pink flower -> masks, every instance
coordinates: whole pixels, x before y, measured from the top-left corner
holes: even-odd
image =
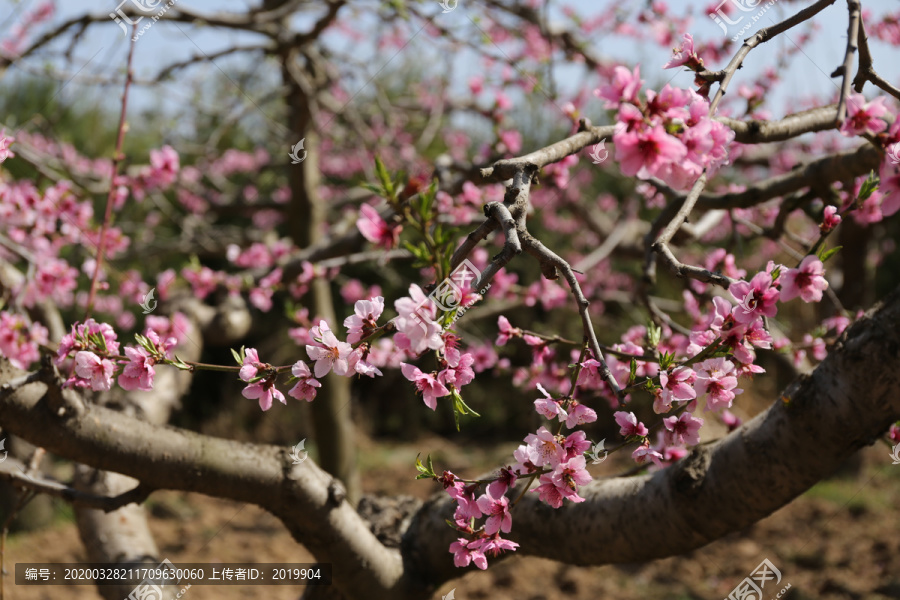
[[[14,142],[15,138],[11,136],[7,136],[5,129],[0,130],[0,163],[4,162],[8,158],[14,157],[15,155],[9,148],[10,144]]]
[[[500,141],[506,148],[509,153],[516,154],[521,150],[522,144],[522,138],[520,133],[516,130],[511,130],[507,131],[501,131],[499,134]]]
[[[680,161],[685,157],[687,150],[683,143],[678,139],[668,134],[660,124],[641,132],[623,131],[613,136],[616,149],[616,157],[619,162],[622,173],[626,175],[646,179],[656,175],[666,165]]]
[[[633,72],[622,66],[615,67],[613,79],[610,85],[605,85],[594,91],[595,95],[606,100],[605,108],[615,108],[621,101],[630,102],[636,102],[638,93],[643,83],[640,79],[640,67],[638,64]]]
[[[890,426],[888,433],[889,438],[892,442],[896,443],[900,443],[900,424],[895,423]]]
[[[454,554],[454,565],[457,567],[466,567],[473,562],[479,569],[484,570],[487,568],[487,561],[482,549],[485,543],[483,538],[470,541],[464,538],[459,538],[454,542],[450,544],[449,551]]]
[[[412,284],[409,288],[410,296],[397,299],[394,305],[398,315],[395,321],[398,332],[394,338],[396,344],[402,349],[408,350],[412,354],[418,355],[428,349],[441,350],[444,345],[441,326],[435,322],[436,308],[434,304],[424,293],[418,285]]]
[[[108,359],[102,359],[92,352],[88,351],[80,351],[75,354],[75,372],[79,377],[90,381],[91,389],[95,391],[106,391],[110,389],[112,384],[112,379],[115,368],[114,364]]]
[[[486,542],[482,547],[483,552],[495,557],[507,550],[513,551],[520,546],[516,543],[509,540],[503,539],[499,536],[499,533],[495,533],[492,537],[486,538]]]
[[[137,389],[143,391],[151,391],[153,384],[155,359],[151,356],[147,350],[142,347],[130,347],[126,346],[124,350],[126,355],[130,360],[124,367],[122,372],[118,378],[118,383],[123,389],[131,391]]]
[[[384,308],[384,299],[381,295],[370,300],[360,300],[355,303],[354,310],[355,314],[348,317],[344,320],[344,325],[348,330],[347,342],[353,344],[370,335],[377,327],[376,322],[383,312]]]
[[[550,475],[544,474],[539,477],[540,485],[531,492],[538,493],[540,500],[545,502],[553,508],[560,508],[563,503],[564,497],[560,489],[553,482]]]
[[[584,431],[578,430],[567,436],[563,444],[563,446],[566,452],[566,461],[570,460],[575,457],[582,455],[591,448],[591,442],[588,440]]]
[[[357,227],[362,235],[370,242],[382,248],[389,249],[396,247],[399,241],[399,235],[402,230],[402,226],[398,225],[390,225],[381,217],[375,208],[367,204],[363,204],[360,208],[360,216],[357,221]]]
[[[496,345],[501,346],[505,345],[509,339],[522,336],[522,331],[518,328],[513,328],[506,317],[502,315],[498,317],[498,326],[500,333],[499,333],[496,341]]]
[[[568,414],[565,418],[566,427],[571,429],[578,425],[594,422],[597,420],[597,415],[594,410],[580,403],[576,400],[572,400],[569,406]],[[562,414],[560,418],[562,421]]]
[[[512,104],[511,100],[501,91],[497,91],[495,96],[496,106],[497,110],[507,110],[511,108]]]
[[[532,450],[532,454],[534,465],[540,467],[545,465],[554,468],[566,458],[566,451],[556,438],[546,427],[542,426],[538,430],[536,434],[529,434],[524,440]]]
[[[367,354],[367,350],[363,349],[365,345],[353,350],[348,359],[350,370],[360,375],[364,375],[373,378],[376,376],[382,376],[382,371],[364,359]]]
[[[743,324],[749,324],[761,316],[772,317],[777,313],[777,304],[780,293],[773,285],[771,274],[766,272],[758,272],[750,282],[738,281],[730,285],[729,292],[740,304],[734,308],[732,313],[736,321]]]
[[[632,412],[619,411],[613,414],[615,419],[620,428],[620,433],[623,437],[636,436],[645,437],[649,432],[643,423],[638,422],[636,415]]]
[[[479,497],[477,501],[478,507],[487,518],[484,524],[484,532],[488,535],[492,535],[500,531],[506,533],[510,533],[512,521],[509,511],[509,499],[502,494],[498,499],[490,495],[489,489],[488,492]]]
[[[245,354],[241,368],[239,372],[239,377],[242,381],[249,382],[256,377],[260,369],[264,367],[262,363],[259,360],[257,350],[249,347],[245,352]]]
[[[590,482],[592,478],[585,468],[586,462],[583,455],[579,455],[559,464],[550,475],[550,480],[558,489],[561,495],[573,502],[583,502],[585,499],[580,497],[577,492],[577,485],[585,485]]]
[[[729,411],[730,410],[725,409],[720,413],[720,417],[723,423],[727,427],[729,432],[734,430],[741,425],[742,421],[741,419]]]
[[[250,384],[242,390],[242,394],[245,398],[252,399],[258,399],[261,410],[268,411],[271,407],[273,403],[273,398],[278,400],[283,404],[287,404],[283,394],[276,388],[274,379],[269,379]]]
[[[842,218],[841,216],[837,214],[837,207],[829,205],[825,207],[823,221],[819,226],[820,230],[824,233],[830,232],[832,230],[841,222]]]
[[[546,398],[534,400],[535,410],[544,417],[551,420],[559,415],[561,421],[567,417],[566,411],[560,405],[560,401],[553,399],[539,382],[536,387]]]
[[[679,417],[673,416],[662,419],[666,429],[670,432],[666,437],[666,443],[669,445],[695,445],[700,443],[699,430],[704,422],[701,418],[696,418],[688,412],[684,412]]]
[[[696,392],[691,385],[695,376],[694,371],[688,367],[680,367],[671,372],[663,371],[659,373],[661,389],[656,391],[653,409],[658,415],[669,411],[673,401],[688,401],[696,398]]]
[[[632,454],[632,459],[639,464],[645,464],[648,460],[652,460],[658,467],[662,467],[661,462],[664,456],[656,450],[651,448],[648,442],[646,442],[635,449]]]
[[[170,146],[166,145],[159,150],[150,150],[150,173],[147,180],[161,187],[165,187],[171,185],[174,181],[180,167],[178,153]]]
[[[884,105],[885,97],[881,96],[867,103],[863,94],[849,94],[847,101],[847,116],[840,128],[840,132],[847,137],[867,133],[874,135],[879,133],[887,127],[887,123],[880,118],[887,113],[887,109]]]
[[[321,388],[321,383],[317,380],[313,378],[309,368],[303,360],[298,360],[291,368],[292,375],[298,378],[297,382],[287,394],[299,400],[305,400],[309,402],[315,399],[317,392],[317,388]]]
[[[823,276],[824,272],[824,267],[821,261],[814,255],[808,255],[802,261],[797,269],[788,269],[783,275],[781,279],[782,284],[781,299],[787,301],[799,295],[806,303],[822,301],[823,290],[828,289],[828,283]]]
[[[457,363],[456,367],[450,367],[440,372],[437,379],[448,386],[452,385],[458,389],[465,385],[471,383],[474,379],[475,374],[472,368],[475,359],[471,353],[466,353],[461,355]]]
[[[684,65],[693,70],[700,70],[703,66],[703,62],[695,52],[694,42],[691,34],[685,33],[683,36],[683,43],[678,47],[673,49],[673,56],[663,67],[663,69],[676,68]]]
[[[704,360],[698,367],[696,372],[697,376],[695,384],[695,389],[698,395],[708,394],[706,410],[714,410],[722,407],[730,408],[736,393],[741,393],[743,390],[737,388],[737,379],[734,373],[734,364],[723,357]]]
[[[424,373],[419,369],[413,365],[405,363],[401,363],[401,372],[407,379],[415,384],[418,391],[422,393],[425,404],[434,411],[436,408],[436,399],[450,394],[449,390],[431,374]]]
[[[353,349],[351,345],[345,342],[339,342],[334,334],[330,329],[326,321],[321,320],[318,327],[314,327],[312,331],[314,340],[320,345],[307,345],[306,350],[311,360],[315,360],[315,376],[320,379],[333,369],[336,375],[346,376],[349,372],[349,364],[348,359]]]
[[[517,477],[512,469],[508,468],[501,468],[498,479],[490,483],[487,487],[487,491],[490,496],[494,498],[499,498],[505,494],[507,490],[514,486],[517,480]]]

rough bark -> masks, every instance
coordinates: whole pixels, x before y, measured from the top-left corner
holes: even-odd
[[[698,449],[671,468],[652,475],[596,481],[581,489],[586,502],[553,510],[528,494],[514,510],[512,538],[521,544],[520,552],[584,566],[641,561],[687,552],[747,526],[777,510],[837,468],[848,456],[877,439],[900,414],[900,289],[847,330],[813,374],[797,379],[784,391],[785,398],[719,442]],[[294,466],[286,448],[239,443],[146,423],[103,407],[84,404],[73,390],[58,392],[40,381],[0,389],[0,422],[12,432],[59,455],[137,478],[147,487],[192,491],[258,504],[279,517],[297,539],[320,560],[335,564],[335,589],[349,598],[425,598],[440,584],[465,572],[454,567],[447,548],[455,533],[443,521],[453,513],[449,498],[440,493],[416,513],[397,550],[383,544],[364,520],[345,500],[343,486],[309,460]],[[0,381],[9,381],[17,375],[2,363]]]

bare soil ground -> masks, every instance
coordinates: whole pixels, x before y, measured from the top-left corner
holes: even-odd
[[[788,583],[787,600],[869,600],[900,599],[900,465],[892,465],[884,444],[863,449],[859,466],[821,483],[781,510],[753,526],[686,555],[646,563],[586,568],[569,566],[549,560],[518,556],[444,584],[432,597],[437,600],[454,588],[456,600],[538,600],[611,598],[618,600],[706,600],[727,598],[731,590],[766,557],[783,573],[780,586],[768,585],[762,600],[773,598]],[[293,540],[278,520],[257,507],[181,492],[158,492],[149,501],[152,528],[163,556],[174,562],[313,562],[312,556]],[[404,493],[423,498],[437,490],[433,482],[415,482],[413,464],[416,453],[430,448],[437,464],[453,468],[462,474],[477,474],[507,454],[510,448],[495,448],[488,452],[476,448],[455,446],[440,438],[402,445],[373,444],[363,449],[366,490],[387,493]],[[100,597],[93,586],[15,586],[12,573],[14,562],[76,562],[86,560],[72,518],[62,517],[45,530],[11,535],[6,543],[5,597],[15,600],[95,600]],[[294,600],[300,596],[299,588],[267,586],[193,586],[185,595],[186,600],[231,599]],[[598,475],[615,473],[620,466],[613,458],[596,468]],[[456,458],[452,466],[446,462],[451,455]],[[337,576],[341,565],[334,565]]]

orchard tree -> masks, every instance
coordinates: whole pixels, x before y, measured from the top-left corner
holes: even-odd
[[[50,494],[72,502],[90,561],[123,564],[160,562],[142,504],[157,489],[184,490],[256,504],[274,514],[319,561],[334,564],[334,588],[308,587],[304,597],[425,598],[444,582],[519,552],[582,566],[634,562],[685,553],[754,523],[793,500],[868,443],[900,443],[900,290],[896,290],[895,214],[900,210],[900,91],[877,72],[876,49],[900,47],[900,13],[875,14],[859,3],[727,1],[679,12],[663,3],[610,3],[589,13],[532,2],[371,2],[267,0],[242,12],[201,11],[181,2],[134,0],[107,12],[58,15],[49,1],[18,11],[3,41],[0,62],[13,86],[36,76],[123,89],[112,149],[58,136],[54,113],[39,106],[8,108],[0,138],[0,383],[0,425],[16,444],[1,473],[24,494]],[[457,430],[475,427],[482,413],[526,408],[542,421],[505,462],[476,479],[462,478],[424,452],[409,471],[436,490],[430,502],[364,495],[357,471],[353,413],[397,392],[377,382],[383,377],[422,397],[417,409],[450,415]],[[177,408],[201,401],[204,370],[220,380],[239,381],[242,396],[270,420],[308,404],[318,460],[297,460],[297,447],[244,443],[166,425]],[[841,62],[816,65],[836,82],[828,93],[791,98],[780,87],[787,69],[820,41],[816,24],[827,17],[847,24]],[[125,69],[80,78],[79,48],[98,32],[115,33]],[[177,78],[199,89],[193,105],[136,118],[131,102]],[[137,74],[135,66],[154,36],[183,36],[197,52]],[[766,410],[752,417],[740,404],[745,391],[778,373],[789,375]],[[640,64],[614,54],[615,43],[673,49],[667,63]],[[39,470],[45,451],[78,464],[73,481],[57,482]],[[635,468],[617,477],[602,465],[608,453],[629,454]],[[486,391],[495,377],[511,378],[516,391],[501,400]],[[607,420],[615,439],[590,439],[585,430]],[[149,151],[128,139],[170,129]],[[105,598],[122,598],[131,587],[100,586]],[[769,68],[742,71],[758,54]]]

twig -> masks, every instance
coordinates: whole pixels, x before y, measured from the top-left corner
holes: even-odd
[[[719,87],[710,106],[710,115],[714,114],[722,97],[726,92],[729,84],[736,72],[742,65],[743,61],[752,49],[791,28],[811,18],[828,6],[832,5],[836,0],[819,0],[791,17],[775,25],[761,29],[753,36],[747,39],[723,71],[715,72],[704,71],[697,75],[711,81],[720,81]]]
[[[95,297],[97,286],[106,248],[107,233],[112,217],[112,209],[117,189],[117,178],[120,164],[124,158],[122,153],[126,122],[128,93],[133,76],[133,57],[136,41],[133,34],[129,49],[126,68],[126,78],[122,98],[122,104],[118,128],[115,152],[112,161],[112,168],[109,192],[107,198],[104,219],[101,229],[98,249],[87,302],[84,320],[85,322],[90,315]],[[132,25],[133,33],[137,31],[137,24]]]

